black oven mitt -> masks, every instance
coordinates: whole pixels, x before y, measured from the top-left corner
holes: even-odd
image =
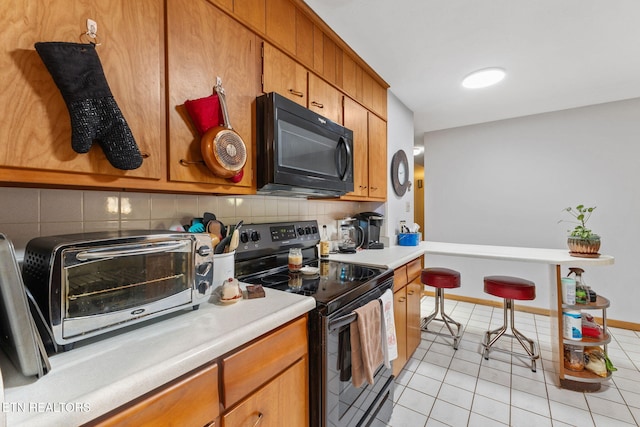
[[[72,134],[71,143],[73,150],[78,153],[87,153],[95,140],[99,143],[109,162],[118,169],[127,170],[135,169],[141,166],[143,159],[129,127],[110,90],[94,44],[84,44],[61,42],[41,42],[35,44],[35,48],[48,70],[61,93],[70,114]]]

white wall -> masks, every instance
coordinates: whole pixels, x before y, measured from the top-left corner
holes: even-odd
[[[428,133],[424,135],[425,153],[425,240],[512,246],[566,248],[566,231],[572,224],[557,224],[558,220],[569,218],[563,208],[581,204],[598,206],[588,225],[602,237],[601,252],[616,257],[614,266],[590,268],[584,276],[593,289],[612,300],[608,316],[613,319],[640,323],[637,311],[640,288],[636,266],[640,257],[639,195],[640,173],[640,99],[622,101]],[[439,265],[460,269],[462,276],[462,286],[458,294],[487,299],[494,298],[483,293],[482,276],[490,274],[511,274],[534,280],[537,285],[537,298],[530,305],[549,308],[549,273],[546,267],[533,264],[483,261],[444,257],[426,257],[427,266]]]
[[[387,99],[388,110],[387,141],[387,190],[386,218],[383,235],[389,237],[389,245],[397,245],[398,223],[403,219],[409,224],[414,222],[413,188],[401,197],[397,196],[393,190],[391,179],[390,165],[394,154],[400,149],[404,150],[409,160],[409,170],[407,176],[412,178],[414,169],[413,162],[414,128],[413,121],[413,114],[389,89]]]

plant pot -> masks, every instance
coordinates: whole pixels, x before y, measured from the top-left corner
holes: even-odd
[[[578,237],[569,236],[567,241],[569,249],[570,256],[593,258],[601,256],[598,252],[601,242],[599,237],[594,237],[586,239]]]

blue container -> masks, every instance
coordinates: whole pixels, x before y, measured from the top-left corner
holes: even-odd
[[[398,236],[398,245],[403,246],[416,246],[419,244],[420,238],[421,233],[400,233]]]

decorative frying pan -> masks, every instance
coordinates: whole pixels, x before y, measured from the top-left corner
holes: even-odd
[[[219,79],[215,87],[223,113],[224,125],[215,126],[205,132],[201,139],[201,148],[203,159],[207,167],[217,176],[224,178],[231,178],[236,176],[241,173],[247,159],[246,145],[242,139],[233,129],[230,123],[225,96],[225,92]]]

